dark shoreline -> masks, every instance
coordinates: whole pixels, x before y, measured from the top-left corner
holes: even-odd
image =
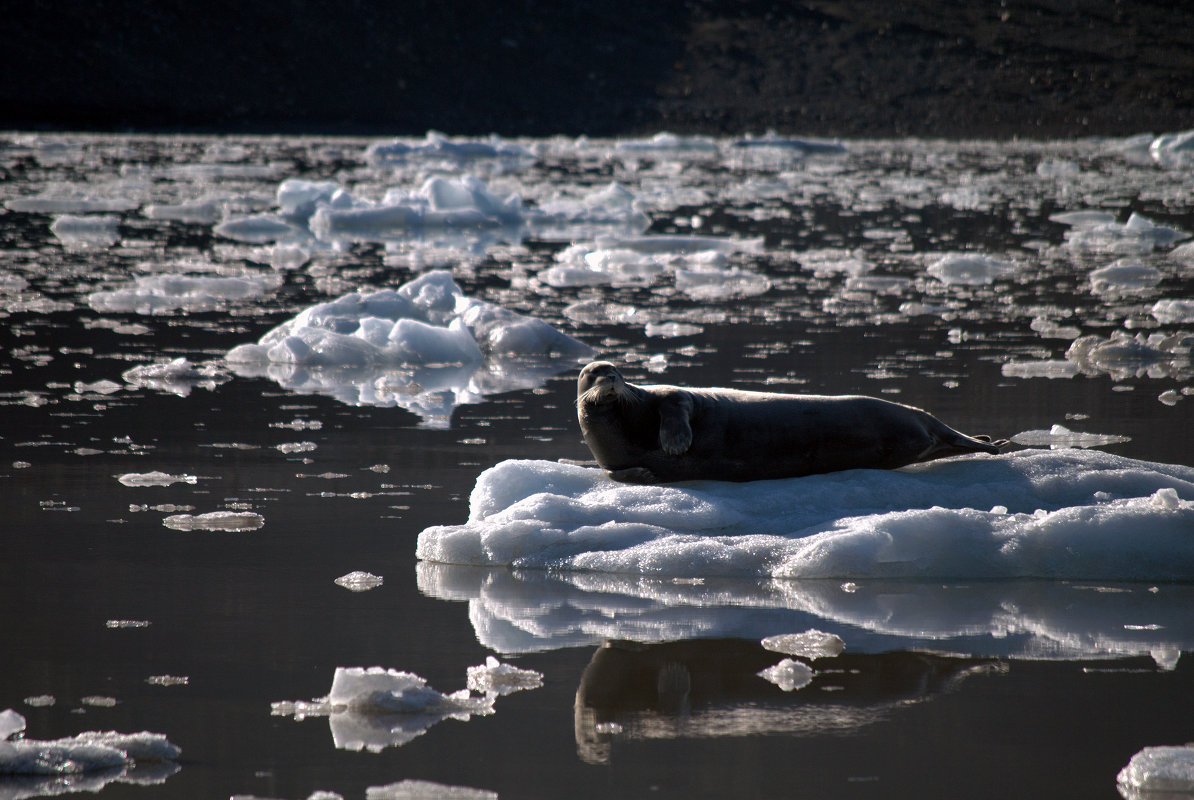
[[[221,0],[198,7],[176,0],[138,7],[63,0],[52,7],[27,3],[9,11],[7,45],[0,57],[0,129],[229,133],[420,135],[430,129],[465,135],[640,135],[658,132],[733,134],[776,132],[830,137],[1063,138],[1194,129],[1194,6],[1107,0],[1008,0],[974,5],[916,0],[880,4],[859,0],[810,0],[779,3],[721,0],[667,0],[646,4],[597,0],[580,6],[526,2],[478,7],[463,0],[314,6],[295,0],[242,4]]]

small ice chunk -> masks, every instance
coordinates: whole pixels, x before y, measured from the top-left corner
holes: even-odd
[[[95,311],[121,313],[162,314],[181,309],[189,311],[206,311],[221,308],[231,303],[259,298],[278,285],[279,279],[273,273],[263,275],[223,276],[163,274],[137,277],[132,284],[119,289],[93,292],[88,297],[88,303]]]
[[[117,480],[123,485],[131,487],[154,486],[167,486],[177,483],[197,484],[197,476],[182,474],[176,475],[158,471],[152,471],[147,473],[128,473],[117,476]]]
[[[216,531],[235,532],[256,530],[262,527],[265,521],[262,515],[250,512],[216,511],[197,515],[181,514],[168,516],[162,521],[165,527],[179,531]]]
[[[139,365],[126,370],[121,377],[127,384],[187,397],[195,387],[211,390],[230,379],[228,374],[212,364],[194,364],[183,356],[170,361]]]
[[[1163,746],[1147,747],[1134,755],[1128,764],[1117,774],[1117,782],[1122,791],[1135,798],[1137,792],[1174,792],[1189,793],[1194,792],[1194,746]]]
[[[1015,268],[1014,264],[987,255],[966,253],[946,254],[928,267],[927,273],[948,285],[987,285],[1014,274]]]
[[[51,232],[67,247],[107,247],[116,243],[120,239],[118,231],[119,218],[113,215],[91,216],[81,216],[65,214],[55,219],[51,226]]]
[[[807,664],[786,657],[776,664],[757,673],[761,677],[778,686],[781,690],[788,692],[802,688],[811,683],[815,673]]]
[[[1059,424],[1055,424],[1048,430],[1029,430],[1018,433],[1011,437],[1011,441],[1024,447],[1049,447],[1053,449],[1101,447],[1131,441],[1130,437],[1118,435],[1075,432]]]
[[[23,732],[26,726],[26,719],[20,714],[12,709],[7,709],[0,713],[0,742],[10,738],[15,734]]]
[[[1162,403],[1169,406],[1173,406],[1182,399],[1182,395],[1175,390],[1171,389],[1162,393],[1158,396],[1158,400]]]
[[[366,800],[498,800],[499,794],[495,792],[467,787],[443,784],[420,780],[406,779],[398,782],[381,786],[370,786],[366,788]]]
[[[484,665],[469,667],[467,671],[467,685],[470,690],[484,694],[494,694],[502,696],[525,690],[535,689],[542,686],[543,675],[535,670],[522,669],[506,663],[499,662],[496,658],[488,656]]]
[[[365,571],[354,571],[335,579],[334,583],[347,589],[354,592],[363,592],[383,585],[384,579],[380,576],[374,575]]]
[[[1183,132],[1164,134],[1153,140],[1149,146],[1149,153],[1156,162],[1166,167],[1182,167],[1194,164],[1194,129]]]
[[[1151,309],[1152,316],[1163,324],[1194,323],[1194,299],[1166,299],[1155,302]]]
[[[1162,278],[1160,271],[1153,267],[1135,262],[1120,260],[1090,273],[1091,287],[1097,293],[1110,293],[1140,291],[1150,289],[1158,284]]]
[[[92,393],[106,395],[113,394],[121,390],[121,385],[113,381],[106,379],[89,383],[81,381],[76,381],[73,388],[76,394],[83,394]]]
[[[70,775],[128,766],[135,761],[171,761],[177,759],[181,751],[161,734],[144,731],[132,734],[88,731],[75,736],[54,740],[10,739],[25,729],[25,718],[10,709],[0,713],[0,775],[34,775],[47,776]]]
[[[155,676],[151,676],[146,679],[146,684],[157,686],[180,686],[189,684],[189,676],[160,675]]]
[[[834,657],[841,654],[845,648],[844,641],[836,635],[813,629],[800,633],[784,634],[767,637],[760,642],[766,650],[813,660],[824,657]]]

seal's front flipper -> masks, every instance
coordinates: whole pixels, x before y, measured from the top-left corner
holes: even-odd
[[[641,484],[652,484],[658,482],[653,472],[645,467],[634,467],[630,468],[617,470],[608,470],[607,473],[611,479],[619,482]]]
[[[688,395],[681,392],[673,392],[662,399],[659,406],[660,422],[659,440],[661,448],[669,455],[679,455],[687,451],[691,445],[693,436],[690,424],[690,415],[692,408],[692,400]]]

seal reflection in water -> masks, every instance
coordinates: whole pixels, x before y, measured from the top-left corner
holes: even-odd
[[[799,395],[716,388],[685,388],[663,385],[634,385],[627,382],[613,363],[598,361],[583,367],[578,380],[578,415],[583,436],[599,465],[615,480],[633,483],[664,483],[700,479],[742,481],[784,478],[858,468],[891,469],[917,462],[970,453],[996,454],[1006,441],[992,442],[988,436],[966,436],[919,409],[872,397]]]

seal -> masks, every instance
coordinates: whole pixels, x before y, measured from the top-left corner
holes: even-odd
[[[714,388],[686,388],[664,385],[632,385],[612,363],[598,360],[583,367],[578,379],[577,411],[583,438],[599,464],[614,480],[631,483],[665,483],[693,480],[747,481],[784,478],[859,468],[888,469],[949,456],[973,453],[997,454],[1006,441],[962,434],[921,409],[873,397],[801,395]]]

